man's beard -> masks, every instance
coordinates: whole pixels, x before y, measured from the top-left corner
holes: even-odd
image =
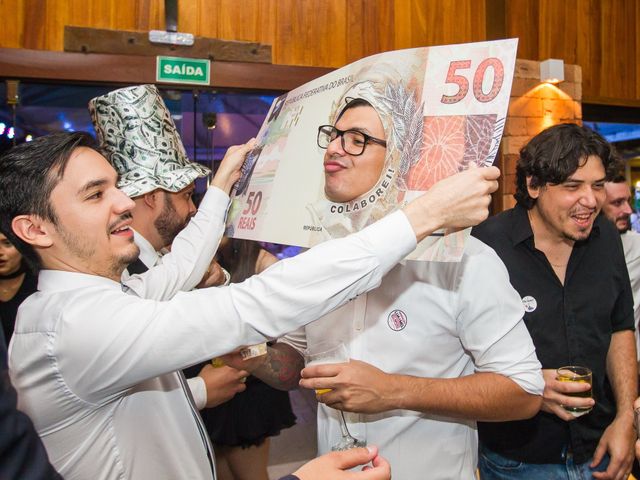
[[[631,226],[630,216],[626,215],[617,218],[615,224],[616,228],[617,228],[619,233],[622,234],[630,230]],[[625,222],[624,227],[621,228],[617,222],[621,220],[625,220]]]
[[[175,238],[186,225],[188,223],[189,217],[183,219],[179,218],[171,198],[165,194],[164,197],[164,204],[162,212],[159,215],[154,222],[154,225],[163,242],[163,246],[169,247]]]
[[[582,232],[578,235],[574,235],[563,231],[563,235],[565,239],[575,242],[578,242],[583,241],[587,239],[591,233],[591,229],[587,232]]]
[[[61,225],[59,223],[56,228],[62,239],[67,249],[86,264],[91,266],[91,259],[95,257],[97,250],[96,245],[87,241],[81,236],[73,235]],[[111,276],[120,276],[127,265],[136,260],[139,255],[139,249],[132,241],[133,248],[125,254],[112,258],[108,267],[109,272],[101,272],[105,274],[111,274]],[[110,235],[112,229],[119,223],[132,217],[131,213],[128,212],[121,215],[113,224],[109,226],[107,234]]]

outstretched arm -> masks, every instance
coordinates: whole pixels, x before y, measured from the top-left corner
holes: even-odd
[[[408,205],[419,205],[418,212],[396,212],[350,236],[325,242],[296,257],[277,262],[261,274],[252,276],[244,282],[223,288],[206,288],[179,294],[167,301],[159,302],[127,296],[112,295],[114,299],[109,305],[110,323],[102,328],[94,322],[79,321],[69,313],[69,339],[82,338],[83,348],[65,359],[71,363],[88,361],[101,348],[101,361],[91,381],[70,375],[67,381],[90,401],[95,396],[119,391],[143,380],[231,351],[240,346],[260,343],[300,327],[324,315],[358,295],[377,287],[386,273],[416,247],[416,240],[432,232],[419,217],[432,215],[440,219],[432,227],[455,226],[464,220],[470,225],[486,214],[490,193],[495,182],[482,176],[498,169],[484,168],[457,174],[440,182],[451,186],[442,194],[451,203],[445,208],[432,196],[438,189],[434,188]],[[122,363],[136,368],[117,368]],[[132,346],[123,350],[123,341]],[[176,348],[176,345],[189,345],[189,348]],[[136,316],[136,322],[127,321]]]
[[[476,225],[487,218],[491,195],[498,187],[499,170],[495,167],[470,169],[443,179],[432,186],[430,190],[407,205],[403,209],[413,227],[418,242],[437,230],[444,228],[464,228]]]
[[[189,291],[201,282],[215,254],[225,227],[225,220],[229,199],[228,194],[233,183],[238,178],[245,154],[251,149],[252,142],[241,146],[233,146],[229,148],[210,187],[204,197],[196,214],[174,240],[171,247],[171,252],[164,256],[161,264],[140,275],[123,276],[124,284],[142,298],[157,300],[168,300],[181,291]]]

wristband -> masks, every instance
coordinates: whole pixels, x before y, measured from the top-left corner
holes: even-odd
[[[231,276],[229,272],[225,269],[221,267],[220,267],[225,278],[225,280],[222,286],[227,286],[229,285],[231,280]]]

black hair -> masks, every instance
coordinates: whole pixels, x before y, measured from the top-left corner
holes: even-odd
[[[553,126],[541,132],[528,142],[521,150],[516,169],[516,192],[514,196],[518,204],[530,210],[535,205],[536,199],[529,196],[526,179],[530,177],[530,186],[534,188],[542,187],[548,184],[561,184],[580,167],[584,165],[590,156],[597,156],[601,160],[605,170],[607,180],[613,177],[615,172],[617,163],[611,145],[599,134],[585,127],[574,124],[567,123]]]
[[[256,274],[256,265],[260,252],[261,248],[259,243],[254,241],[234,238],[230,238],[227,247],[218,250],[218,263],[229,272],[231,276],[230,279],[231,283],[239,283]]]
[[[32,214],[57,225],[57,217],[50,201],[51,192],[64,176],[65,169],[73,151],[80,147],[86,147],[98,151],[94,139],[86,132],[65,133],[52,134],[37,138],[33,141],[21,144],[7,151],[0,159],[0,230],[19,251],[31,269],[35,272],[41,267],[41,261],[34,248],[14,234],[11,224],[15,216]]]
[[[347,101],[346,105],[336,118],[334,125],[337,123],[346,111],[357,107],[361,107],[366,106],[374,108],[369,101],[361,98],[353,98],[347,97]]]
[[[612,168],[613,172],[611,176],[612,177],[607,180],[613,183],[626,183],[627,181],[626,170],[624,161],[612,145],[612,154],[615,164]]]

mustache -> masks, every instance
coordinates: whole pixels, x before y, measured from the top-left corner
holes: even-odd
[[[120,215],[117,220],[116,220],[109,225],[109,232],[113,231],[116,227],[116,226],[124,221],[132,219],[132,213],[129,211]]]

